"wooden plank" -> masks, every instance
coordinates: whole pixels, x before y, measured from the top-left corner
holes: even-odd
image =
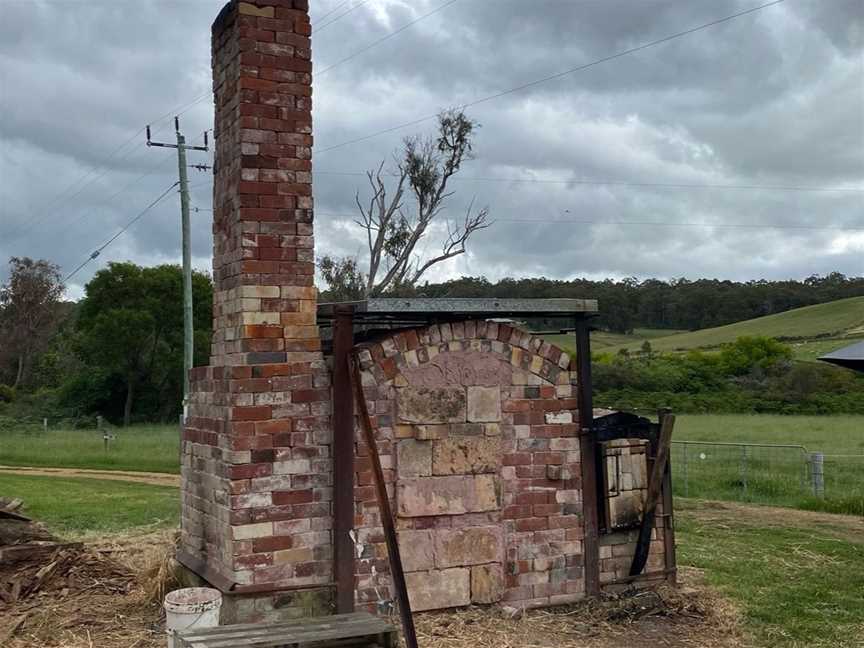
[[[380,516],[384,532],[388,552],[391,575],[394,587],[403,629],[403,635],[407,648],[418,648],[416,634],[398,542],[394,521],[370,416],[363,391],[359,359],[355,353],[352,359],[353,368],[352,375],[362,426],[372,465]]]
[[[334,615],[332,622],[319,617],[315,618],[299,619],[294,621],[279,623],[263,623],[237,624],[185,631],[182,635],[187,638],[253,634],[304,632],[327,630],[340,630],[345,628],[370,627],[381,632],[392,628],[386,622],[366,613],[358,613],[350,615]],[[350,616],[356,618],[348,619],[341,619],[342,616]]]
[[[83,548],[83,543],[51,543],[47,544],[27,543],[29,544],[11,545],[6,547],[0,548],[0,562],[14,562],[22,560],[29,560],[39,556],[52,554],[58,551],[71,550],[78,550]]]
[[[584,533],[583,543],[585,588],[587,596],[600,596],[600,552],[599,548],[600,500],[599,477],[597,471],[597,444],[594,430],[590,343],[590,331],[587,321],[576,319],[577,373],[577,392],[581,431],[580,440],[581,473]]]
[[[331,642],[345,640],[349,641],[343,645],[376,642],[395,634],[395,628],[385,621],[366,612],[359,612],[329,617],[307,618],[280,623],[264,624],[240,624],[204,629],[191,630],[179,633],[177,638],[180,648],[216,648],[245,647],[274,648],[281,646],[311,645],[323,641]]]
[[[355,547],[349,535],[354,525],[355,501],[354,497],[355,433],[354,402],[351,386],[350,354],[354,345],[353,328],[353,309],[349,307],[337,307],[333,339],[333,492],[333,503],[334,579],[336,583],[336,612],[341,614],[353,612],[355,603]]]
[[[663,412],[661,416],[661,430],[656,449],[655,458],[648,486],[638,541],[630,571],[631,577],[640,574],[646,565],[650,548],[651,535],[654,525],[657,505],[661,496],[665,473],[668,463],[675,418],[671,413]]]

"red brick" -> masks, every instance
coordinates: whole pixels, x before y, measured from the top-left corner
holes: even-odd
[[[231,409],[231,419],[234,421],[258,421],[271,418],[272,414],[272,408],[269,406],[252,406],[248,407],[236,407]]]
[[[273,503],[278,506],[287,505],[312,503],[314,500],[314,494],[311,489],[304,490],[280,492],[273,492]]]
[[[261,538],[253,540],[253,549],[256,553],[261,552],[270,552],[293,548],[293,538],[290,536],[272,536],[274,537]]]

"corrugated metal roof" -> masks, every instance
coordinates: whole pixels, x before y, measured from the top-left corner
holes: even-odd
[[[856,343],[820,357],[820,360],[848,368],[860,371],[864,371],[864,341]]]

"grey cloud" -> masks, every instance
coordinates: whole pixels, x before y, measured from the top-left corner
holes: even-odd
[[[470,109],[483,126],[477,137],[477,155],[458,179],[448,215],[455,219],[472,198],[491,207],[498,224],[478,237],[469,254],[435,270],[433,280],[461,274],[576,276],[800,277],[816,272],[863,272],[864,236],[838,230],[709,228],[611,224],[619,221],[861,227],[864,194],[584,185],[583,179],[679,184],[864,185],[864,63],[860,54],[864,4],[859,0],[797,0]],[[222,4],[219,0],[131,2],[45,2],[13,0],[4,4],[0,47],[0,258],[22,253],[56,260],[67,273],[177,178],[171,152],[148,150],[137,142],[107,162],[107,154],[148,122],[209,89],[209,26]],[[677,0],[461,0],[398,36],[319,77],[315,88],[316,171],[359,171],[373,167],[411,133],[430,132],[432,121],[324,154],[321,149],[602,57],[759,3],[754,1],[684,2]],[[313,37],[316,63],[320,70],[441,4],[432,0],[374,0]],[[318,253],[363,254],[363,240],[352,223],[354,191],[366,189],[363,177],[315,174]],[[179,260],[178,200],[172,194],[75,279],[78,287],[109,259],[128,259],[150,263]],[[206,268],[211,251],[210,212],[193,213],[193,251],[197,266]],[[207,97],[182,116],[189,136],[210,126],[213,106]],[[210,177],[192,174],[194,206],[210,208]],[[88,171],[105,175],[74,197],[53,198]],[[489,177],[571,181],[566,184],[487,182],[471,180]],[[313,2],[313,21],[338,2]],[[158,123],[158,138],[173,137],[169,120]]]

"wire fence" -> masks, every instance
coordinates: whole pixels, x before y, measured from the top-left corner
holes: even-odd
[[[674,491],[676,495],[686,497],[741,501],[864,515],[864,455],[835,455],[810,452],[806,447],[797,445],[746,444],[711,442],[673,441],[672,458]]]

